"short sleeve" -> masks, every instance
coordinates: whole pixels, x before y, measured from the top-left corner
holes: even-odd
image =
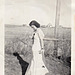
[[[42,30],[40,29],[38,29],[38,33],[40,38],[43,39],[44,38],[44,34]]]

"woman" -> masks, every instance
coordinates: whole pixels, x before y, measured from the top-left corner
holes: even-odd
[[[33,28],[34,32],[32,40],[33,38],[33,44],[32,48],[33,54],[33,58],[31,62],[31,65],[29,71],[27,71],[26,75],[46,75],[44,74],[48,73],[48,71],[44,63],[45,62],[44,59],[44,46],[43,41],[44,35],[41,29],[40,28],[40,24],[39,23],[35,21],[31,21],[29,25],[30,25],[31,28]]]

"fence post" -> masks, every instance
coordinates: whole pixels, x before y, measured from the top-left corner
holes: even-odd
[[[54,36],[57,40],[58,38],[58,31],[59,25],[60,13],[60,0],[57,0],[56,7],[56,13],[55,24],[54,35],[56,36]],[[58,40],[54,41],[54,56],[57,57],[57,51],[58,45],[58,41],[56,41]]]

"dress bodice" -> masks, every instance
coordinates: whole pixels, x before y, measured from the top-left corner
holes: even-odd
[[[33,49],[35,47],[37,49],[41,49],[40,42],[40,38],[42,38],[43,40],[44,36],[44,35],[41,29],[39,28],[38,27],[37,31],[34,32],[33,37]]]

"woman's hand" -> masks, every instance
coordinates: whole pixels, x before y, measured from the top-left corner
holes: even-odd
[[[39,50],[39,54],[40,54],[44,53],[44,49],[40,49],[42,50]]]
[[[41,50],[39,50],[39,54],[42,54]]]
[[[44,49],[41,49],[42,53],[43,55],[44,53]]]

